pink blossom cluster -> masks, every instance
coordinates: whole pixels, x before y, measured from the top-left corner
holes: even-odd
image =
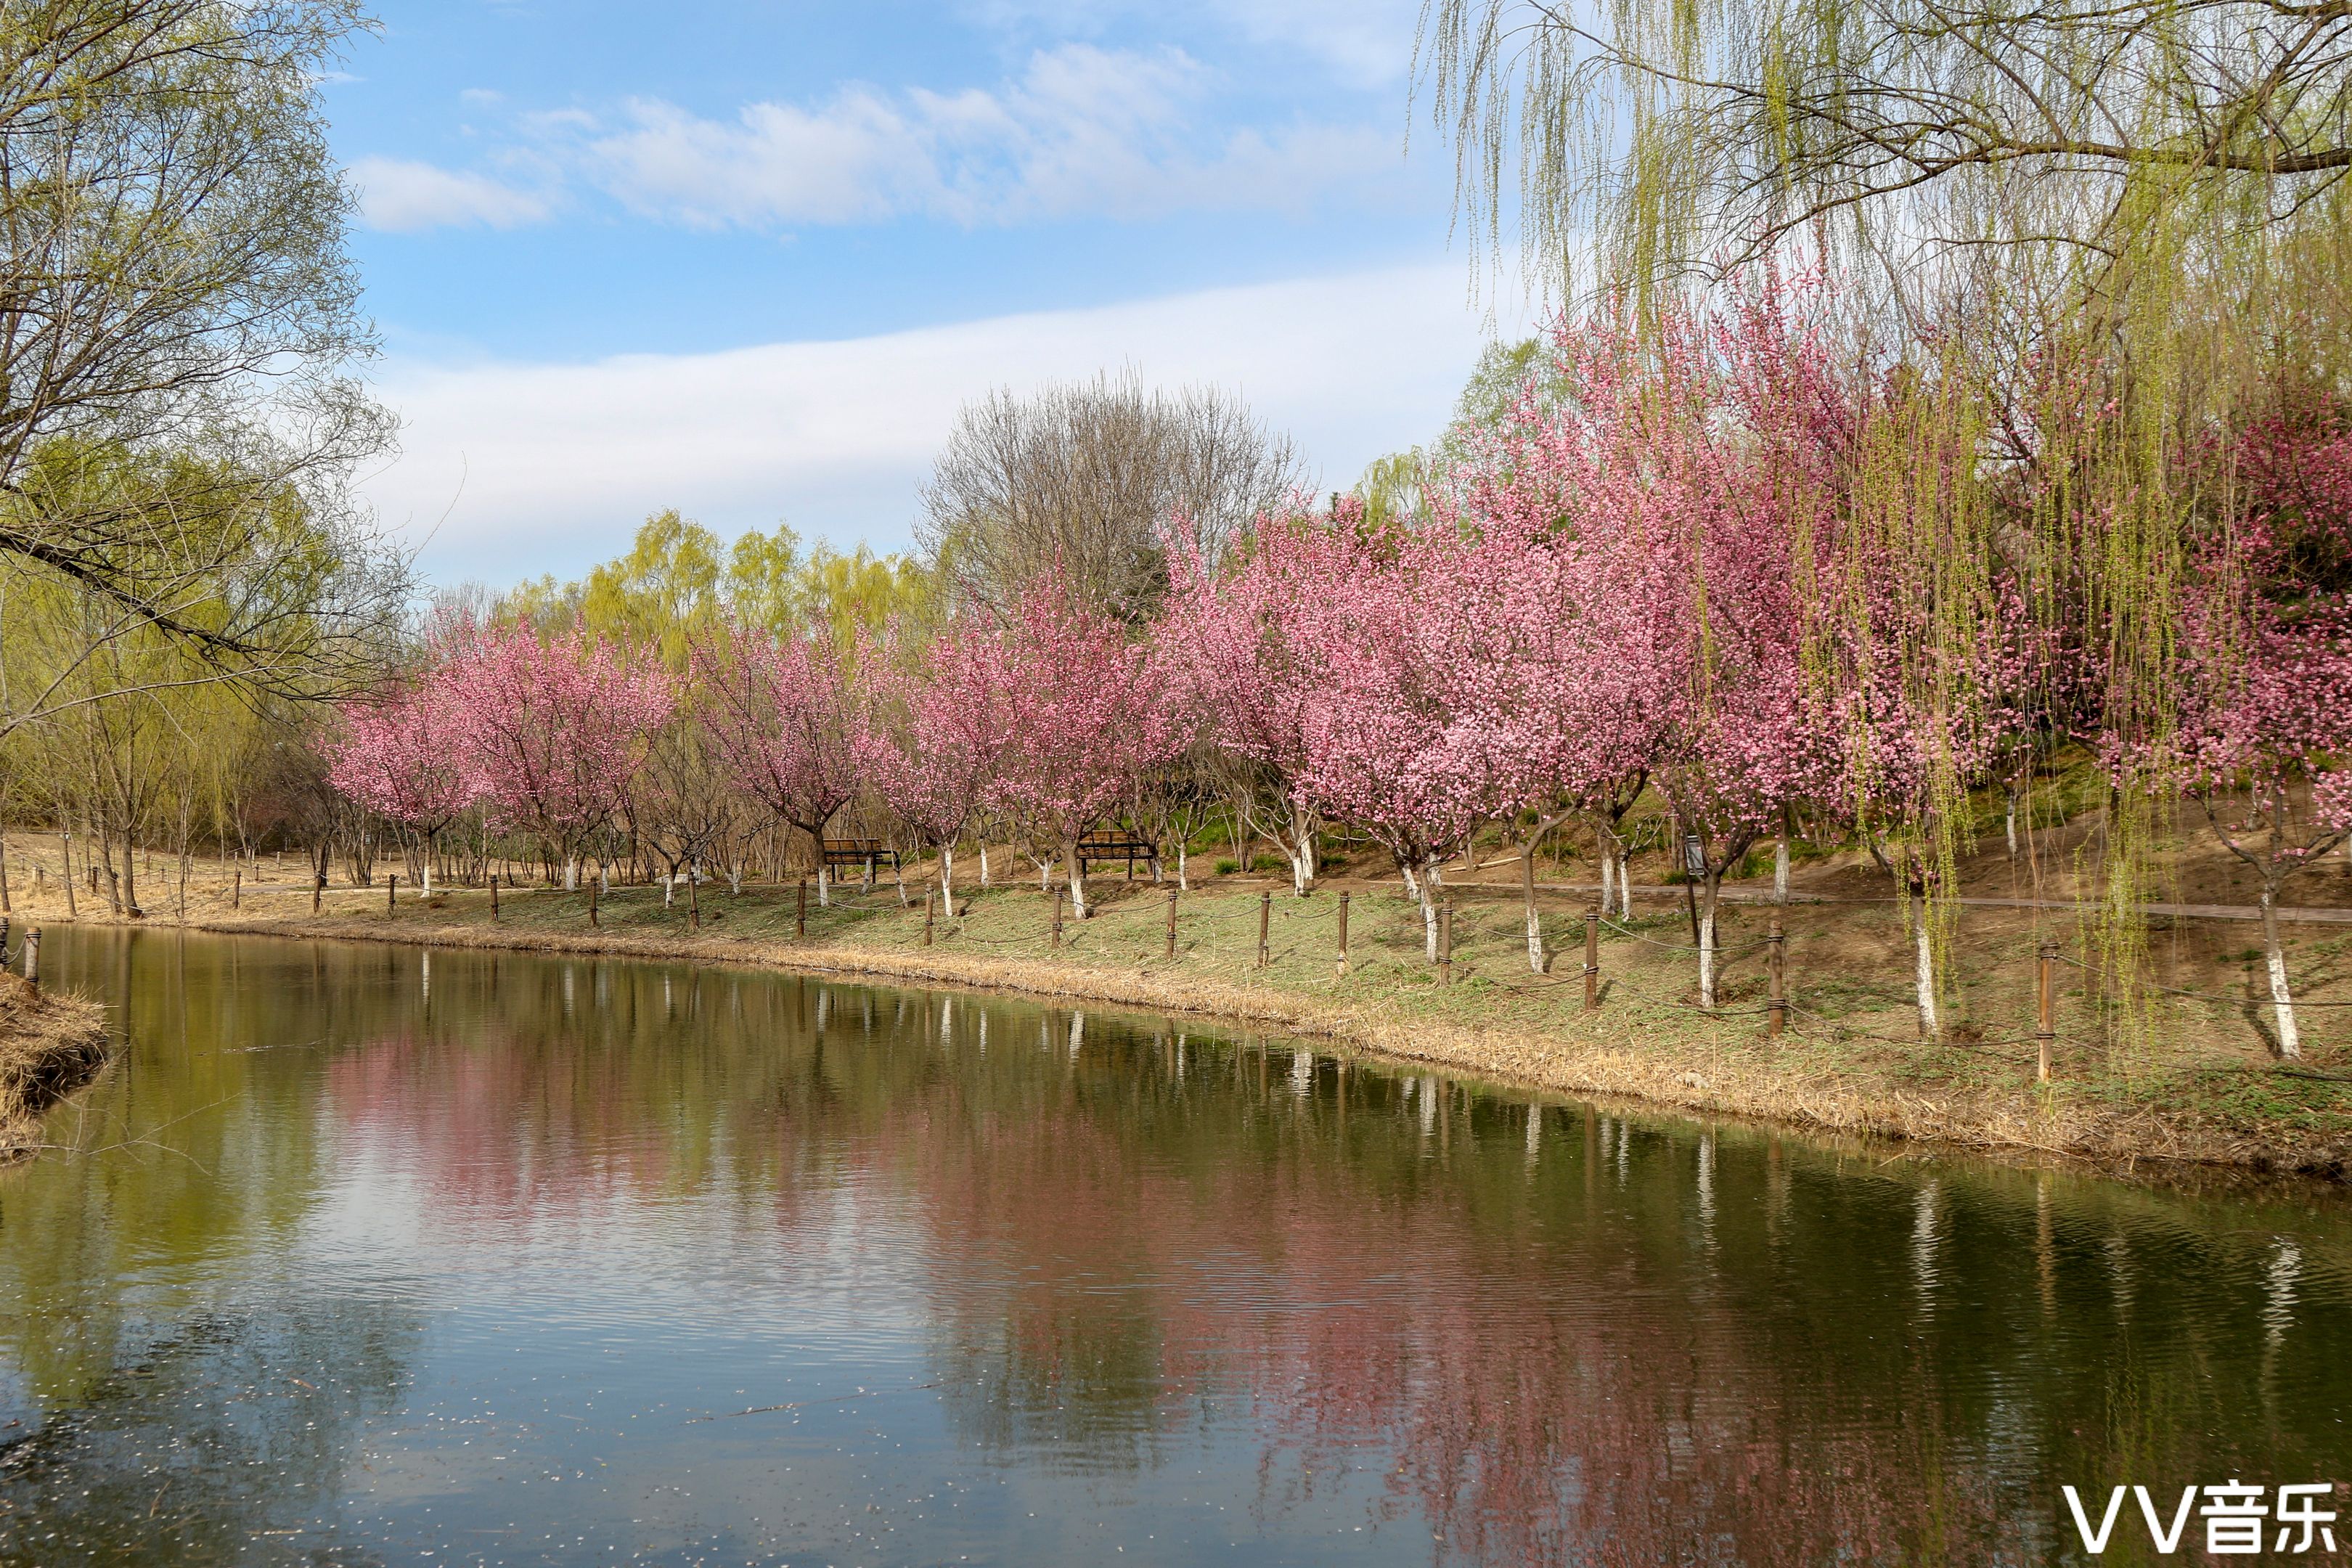
[[[347,796],[427,838],[477,805],[498,826],[541,838],[570,864],[587,836],[619,811],[652,734],[668,716],[674,699],[671,683],[662,672],[580,632],[543,637],[523,627],[492,628],[460,623],[436,627],[423,674],[404,687],[347,710],[341,734],[330,748],[330,778]]]

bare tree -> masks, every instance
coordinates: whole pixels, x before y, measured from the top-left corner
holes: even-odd
[[[1000,610],[1041,576],[1058,572],[1088,602],[1132,616],[1148,612],[1165,586],[1162,529],[1175,527],[1213,563],[1254,519],[1303,484],[1303,468],[1288,438],[1267,431],[1239,399],[1218,389],[1147,390],[1135,372],[1085,382],[1049,384],[1025,398],[1002,388],[965,406],[925,489],[917,534],[960,599],[988,611]]]

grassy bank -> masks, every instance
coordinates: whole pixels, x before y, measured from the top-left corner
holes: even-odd
[[[960,919],[934,921],[928,946],[920,890],[851,891],[829,910],[810,901],[806,937],[799,936],[794,888],[703,886],[698,931],[684,894],[667,908],[659,889],[619,888],[601,896],[593,927],[586,893],[508,891],[495,918],[478,889],[386,904],[383,889],[333,888],[314,915],[309,890],[247,881],[233,904],[226,868],[206,867],[193,882],[185,920],[194,928],[448,945],[671,957],[987,987],[1209,1014],[1332,1037],[1376,1054],[1541,1086],[1848,1131],[2064,1154],[2107,1163],[2189,1160],[2336,1175],[2352,1157],[2352,1022],[2339,1006],[2309,1009],[2306,1060],[2290,1070],[2270,1061],[2252,928],[2230,921],[2158,921],[2150,955],[2158,982],[2198,995],[2167,995],[2144,1028],[2119,1027],[2094,970],[2061,966],[2055,1080],[2033,1081],[2033,952],[2043,935],[2075,936],[2073,916],[2033,910],[1969,910],[1950,961],[1955,980],[1945,1038],[1919,1041],[1910,1006],[1908,936],[1893,904],[1802,902],[1785,910],[1792,1026],[1777,1041],[1765,1035],[1764,907],[1729,910],[1720,1008],[1701,1012],[1680,895],[1649,896],[1633,921],[1602,928],[1601,1007],[1583,1010],[1581,893],[1559,891],[1544,900],[1551,973],[1530,972],[1518,897],[1506,866],[1458,884],[1454,983],[1447,986],[1423,957],[1420,917],[1391,881],[1338,879],[1301,900],[1265,878],[1219,876],[1179,898],[1177,952],[1167,955],[1165,889],[1105,878],[1096,919],[1067,921],[1060,948],[1035,883],[977,892]],[[2292,953],[2299,982],[2315,1005],[2352,1000],[2352,925],[2300,926]],[[1337,893],[1350,893],[1350,967],[1337,972]],[[1267,966],[1256,964],[1263,892],[1271,892]]]
[[[108,1058],[108,1044],[101,1008],[88,1000],[51,991],[37,991],[13,975],[0,974],[0,1161],[14,1160],[35,1151],[41,1142],[40,1117],[57,1101],[91,1080]]]

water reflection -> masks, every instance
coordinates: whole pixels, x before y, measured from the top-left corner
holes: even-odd
[[[1425,1075],[1392,1075],[1300,1045],[1068,1009],[579,959],[71,933],[58,973],[108,991],[137,1044],[63,1131],[89,1152],[0,1177],[0,1411],[1,1552],[11,1561],[353,1561],[432,1549],[460,1561],[735,1560],[971,1561],[1827,1562],[2054,1561],[2066,1541],[2058,1486],[2352,1479],[2344,1426],[2347,1227],[2325,1194],[2182,1197],[2069,1176],[1829,1150],[1775,1136],[1527,1101]]]

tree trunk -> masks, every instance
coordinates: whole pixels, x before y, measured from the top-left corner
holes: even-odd
[[[991,887],[991,875],[988,847],[984,837],[979,847],[979,862],[981,887],[984,890]]]
[[[1066,848],[1066,857],[1068,867],[1068,880],[1072,900],[1073,911],[1076,919],[1083,921],[1089,919],[1091,912],[1087,903],[1083,864],[1073,845]]]
[[[1439,915],[1439,893],[1442,884],[1439,858],[1433,854],[1425,864],[1421,891],[1425,933],[1425,952],[1427,963],[1435,963],[1440,957]]]
[[[8,879],[4,827],[0,827],[0,914],[14,912]]]
[[[1315,842],[1311,824],[1296,823],[1296,838],[1286,847],[1292,864],[1295,895],[1303,898],[1307,896],[1315,873]]]
[[[1188,846],[1181,838],[1178,845],[1177,866],[1177,878],[1180,891],[1189,891],[1188,868]]]
[[[951,844],[941,844],[940,854],[940,882],[943,906],[943,914],[948,918],[954,918],[955,909],[953,895],[953,848]]]
[[[2276,1053],[2282,1059],[2300,1059],[2302,1054],[2276,913],[2276,884],[2266,883],[2260,899],[2266,963],[2277,1032]]]
[[[1634,917],[1630,865],[1630,849],[1621,845],[1617,850],[1618,889],[1620,903],[1619,913],[1621,919],[1629,921]]]
[[[1915,935],[1915,980],[1919,1029],[1924,1039],[1939,1038],[1940,1029],[1937,1010],[1931,929],[1926,908],[1923,902],[1918,908],[1914,922]]]
[[[819,906],[823,908],[830,908],[830,881],[829,869],[820,849],[819,863],[816,881]]]
[[[1721,874],[1710,867],[1702,879],[1703,896],[1700,901],[1697,941],[1700,983],[1700,1005],[1711,1011],[1717,1005],[1717,910]]]
[[[2006,790],[2005,832],[2009,858],[2015,858],[2020,853],[2017,822],[2018,789],[2012,783]]]
[[[566,893],[578,891],[580,858],[576,854],[566,856],[563,867],[563,887]]]
[[[1600,907],[1605,914],[1614,908],[1614,885],[1615,859],[1613,850],[1603,841],[1599,844],[1600,884]]]
[[[70,836],[68,831],[60,830],[61,853],[64,868],[62,883],[69,921],[78,915],[70,855]]]
[[[1784,906],[1788,903],[1790,861],[1790,847],[1789,832],[1785,821],[1776,839],[1773,879],[1773,900],[1775,904]]]
[[[1522,850],[1522,878],[1528,963],[1533,973],[1542,975],[1548,968],[1548,959],[1545,951],[1540,919],[1536,898],[1535,859],[1538,842],[1542,835],[1540,830],[1530,835]]]

